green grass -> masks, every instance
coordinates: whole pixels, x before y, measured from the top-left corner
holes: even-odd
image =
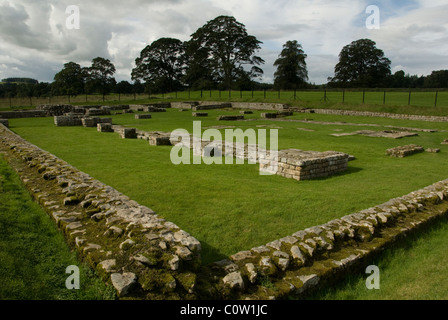
[[[115,295],[112,289],[108,287],[92,272],[90,268],[77,260],[75,253],[70,251],[63,236],[57,229],[54,223],[42,209],[33,201],[18,177],[0,154],[0,276],[1,280],[0,291],[0,300],[95,300],[114,299]],[[70,274],[66,274],[66,268],[74,264],[80,268],[80,290],[67,290],[65,283]]]
[[[446,178],[446,165],[448,158],[448,148],[439,144],[448,137],[445,132],[431,133],[419,133],[418,137],[395,140],[360,136],[332,137],[330,133],[355,131],[363,129],[378,130],[385,128],[334,125],[324,126],[315,124],[261,120],[244,122],[224,122],[215,120],[218,114],[237,114],[237,111],[211,110],[208,118],[200,118],[203,128],[218,125],[236,125],[242,129],[251,128],[257,129],[257,125],[279,125],[279,149],[296,148],[304,150],[324,151],[332,150],[345,152],[356,156],[357,160],[350,162],[347,172],[330,178],[299,182],[278,176],[259,176],[258,165],[173,165],[170,160],[171,147],[155,147],[142,140],[121,140],[117,134],[98,133],[95,128],[70,127],[56,129],[51,118],[31,119],[14,119],[10,121],[12,129],[29,141],[65,160],[74,166],[147,206],[199,239],[203,245],[203,263],[215,261],[239,251],[263,244],[298,231],[384,202],[394,197],[398,197]],[[190,112],[169,111],[165,113],[153,113],[152,120],[135,120],[132,114],[114,116],[114,123],[151,131],[157,130],[166,131],[182,128],[192,132],[193,117]],[[362,117],[349,117],[309,114],[298,114],[290,119],[310,118],[321,121],[343,121],[439,129],[446,130],[447,124]],[[385,156],[385,150],[392,147],[413,143],[443,150],[438,154],[423,153],[403,159],[395,159]],[[258,118],[260,112],[256,112],[246,118]],[[301,131],[296,128],[305,128],[315,130],[311,132]]]
[[[147,94],[135,95],[121,95],[115,94],[107,95],[104,103],[101,95],[81,95],[69,98],[65,96],[33,98],[14,98],[10,99],[6,98],[0,99],[0,110],[6,111],[13,109],[30,109],[41,104],[55,103],[83,105],[154,103],[164,101],[195,101],[252,102],[284,103],[302,107],[374,111],[410,114],[422,114],[443,116],[448,114],[448,91],[441,91],[437,93],[437,107],[435,107],[436,95],[435,91],[414,90],[411,94],[411,98],[409,102],[409,91],[387,91],[385,101],[383,92],[380,88],[379,91],[366,91],[363,97],[363,90],[347,90],[344,94],[341,90],[327,91],[326,98],[323,90],[296,91],[296,97],[292,91],[277,91],[266,91],[266,97],[264,91],[231,91],[229,96],[229,91],[194,91],[190,92],[186,91],[152,95],[150,100]]]
[[[448,248],[448,220],[445,218],[429,228],[410,237],[395,246],[388,249],[369,264],[378,266],[380,273],[380,289],[368,290],[366,286],[366,280],[369,275],[362,272],[348,275],[341,283],[330,288],[323,288],[307,299],[314,300],[448,300],[448,294]]]

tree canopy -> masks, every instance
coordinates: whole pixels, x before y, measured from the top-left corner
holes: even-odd
[[[155,41],[150,45],[146,46],[140,53],[140,57],[135,60],[136,66],[132,71],[131,75],[133,80],[143,80],[151,84],[152,89],[156,91],[169,91],[178,90],[181,86],[181,80],[183,76],[184,64],[184,45],[180,40],[171,38],[162,38]]]
[[[369,39],[360,39],[351,43],[343,48],[339,55],[339,62],[335,67],[335,75],[332,79],[332,83],[338,86],[349,87],[382,87],[386,86],[387,77],[392,73],[390,67],[391,61],[385,57],[384,52],[376,47],[376,43]]]
[[[55,94],[66,95],[76,95],[80,94],[84,92],[84,86],[85,78],[86,74],[84,69],[78,64],[74,62],[65,63],[63,69],[54,76],[53,89]]]
[[[260,48],[261,41],[257,40],[255,36],[248,35],[246,27],[232,16],[219,16],[205,24],[192,34],[189,46],[199,53],[193,57],[193,66],[197,67],[198,63],[204,63],[211,72],[210,76],[214,82],[219,84],[222,89],[231,89],[233,84],[239,80],[247,78],[252,79],[262,75],[263,71],[259,66],[263,64],[264,60],[255,54]],[[187,71],[187,76],[198,70],[190,67]],[[245,65],[252,68],[246,71]],[[194,58],[200,59],[194,63]]]
[[[293,89],[304,88],[308,80],[308,73],[305,59],[307,56],[304,52],[302,46],[295,40],[293,41],[288,41],[283,46],[283,50],[274,64],[277,68],[277,70],[274,75],[275,76],[274,85],[275,89]]]
[[[115,79],[113,76],[116,71],[115,67],[110,60],[101,57],[93,58],[91,67],[86,69],[87,75],[87,81],[86,85],[89,92],[100,92],[104,95],[111,91],[111,90],[116,83]]]

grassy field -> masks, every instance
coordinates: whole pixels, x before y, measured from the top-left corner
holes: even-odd
[[[322,90],[299,91],[295,93],[291,91],[255,91],[192,91],[174,92],[148,96],[148,94],[132,95],[123,95],[113,94],[105,96],[105,102],[101,95],[81,95],[74,97],[61,96],[57,97],[23,98],[0,98],[0,112],[14,109],[26,109],[33,108],[41,104],[57,103],[70,104],[123,104],[146,103],[161,101],[204,101],[202,100],[245,102],[269,102],[282,103],[305,107],[322,108],[352,109],[403,113],[440,115],[447,114],[448,102],[448,91],[412,91],[410,96],[409,91],[384,91],[379,89],[379,91],[369,91],[357,90],[353,91],[329,90],[326,93]]]
[[[102,300],[115,298],[115,293],[100,280],[91,270],[88,266],[83,264],[78,261],[75,253],[70,251],[62,234],[57,230],[55,225],[45,212],[33,201],[17,175],[0,154],[0,276],[1,280],[0,291],[0,300]],[[80,268],[80,290],[67,290],[65,283],[70,274],[66,274],[66,268],[74,264]]]
[[[355,156],[357,160],[350,162],[347,172],[330,178],[299,182],[278,176],[259,176],[257,165],[173,165],[170,160],[170,147],[152,147],[142,140],[122,140],[115,134],[98,133],[95,128],[69,127],[56,129],[51,118],[21,119],[10,120],[11,129],[29,141],[67,161],[79,169],[112,186],[176,224],[200,240],[203,245],[203,263],[215,261],[241,250],[248,249],[293,233],[298,230],[325,222],[376,205],[446,178],[447,147],[439,144],[448,136],[447,132],[419,133],[419,136],[397,140],[359,136],[333,137],[331,133],[351,132],[364,129],[381,131],[382,127],[339,125],[322,125],[306,123],[261,120],[242,122],[224,122],[215,120],[219,114],[237,114],[237,111],[212,110],[208,118],[201,118],[203,128],[219,125],[236,125],[241,129],[269,126],[279,127],[279,149],[293,148],[318,151],[332,150],[345,152]],[[134,127],[148,131],[171,131],[180,127],[192,133],[192,113],[169,109],[167,113],[154,113],[152,120],[136,120],[132,114],[114,115],[114,123]],[[376,118],[299,114],[287,119],[302,120],[306,118],[321,121],[348,121],[353,123],[403,126],[447,130],[446,124]],[[392,147],[411,143],[420,144],[427,148],[441,148],[442,152],[438,154],[425,153],[402,159],[395,159],[385,156],[385,150]],[[259,111],[246,118],[259,118]]]

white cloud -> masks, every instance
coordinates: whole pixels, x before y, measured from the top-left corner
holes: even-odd
[[[68,5],[74,4],[72,0],[0,0],[0,60],[2,77],[26,75],[45,81],[52,81],[54,75],[68,60],[87,66],[94,57],[101,56],[112,60],[117,69],[116,80],[130,80],[130,73],[135,60],[145,46],[162,37],[172,37],[187,41],[191,34],[208,21],[220,15],[232,15],[247,27],[248,33],[254,35],[263,42],[262,49],[258,54],[267,62],[263,67],[265,73],[263,81],[272,81],[275,70],[273,64],[286,40],[296,40],[301,43],[308,57],[307,62],[310,82],[325,83],[328,76],[332,76],[339,53],[344,46],[358,39],[368,37],[375,41],[392,61],[393,70],[401,67],[409,74],[429,74],[432,70],[447,69],[448,38],[447,34],[448,26],[445,14],[448,10],[446,0],[378,1],[382,17],[380,30],[367,30],[364,23],[367,16],[365,9],[372,1],[336,0],[253,0],[249,1],[233,0],[222,1],[214,0],[162,0],[95,1],[79,0],[75,2],[80,7],[80,30],[68,30],[65,25],[67,15],[64,11]]]

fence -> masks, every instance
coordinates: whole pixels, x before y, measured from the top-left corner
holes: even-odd
[[[43,97],[17,98],[4,98],[0,99],[0,108],[4,110],[11,109],[30,108],[42,104],[56,104],[60,103],[77,104],[105,104],[125,102],[131,103],[135,101],[153,99],[169,99],[185,101],[197,100],[240,101],[264,101],[299,104],[301,102],[328,103],[340,103],[405,106],[407,105],[431,107],[448,107],[448,91],[443,89],[421,90],[391,90],[337,89],[333,89],[323,90],[318,90],[275,91],[271,90],[247,91],[236,91],[232,90],[228,91],[208,90],[192,91],[188,90],[168,93],[155,94],[113,94],[104,96],[100,95],[90,95]]]

